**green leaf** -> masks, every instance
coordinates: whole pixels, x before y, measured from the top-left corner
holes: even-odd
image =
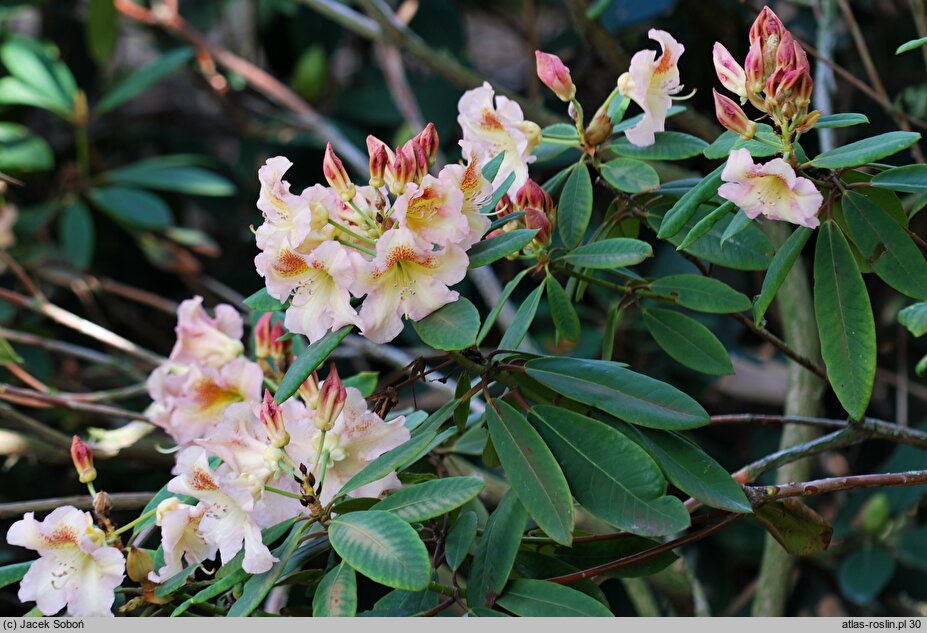
[[[328,357],[341,342],[353,330],[352,326],[346,326],[340,329],[328,332],[324,337],[310,345],[300,354],[287,371],[280,383],[275,394],[276,403],[282,403],[291,397],[298,389],[310,374],[323,364]]]
[[[0,364],[12,363],[21,364],[24,362],[23,358],[19,355],[10,343],[4,338],[0,337]]]
[[[449,477],[428,481],[401,489],[376,504],[372,509],[392,512],[404,520],[411,523],[420,522],[443,515],[473,499],[481,492],[485,485],[483,481],[474,477]]]
[[[900,292],[917,299],[927,299],[927,262],[908,234],[877,204],[867,197],[849,190],[842,198],[842,205],[848,233],[865,259],[873,263],[873,269],[884,281]]]
[[[869,119],[866,115],[857,113],[837,113],[839,114],[822,115],[813,127],[818,129],[823,128],[837,128],[846,127],[869,123]]]
[[[652,247],[647,243],[640,240],[629,238],[611,238],[592,242],[581,246],[564,255],[564,259],[575,266],[592,269],[612,269],[636,265],[653,255]]]
[[[609,609],[593,598],[581,592],[566,586],[542,580],[530,579],[515,579],[509,583],[502,595],[497,599],[496,604],[519,616],[526,617],[613,617]]]
[[[919,528],[909,529],[900,535],[896,544],[895,551],[897,556],[900,561],[922,572],[927,571],[927,527],[917,527]]]
[[[558,558],[580,569],[587,569],[642,553],[660,545],[657,541],[632,535],[628,535],[622,538],[603,541],[583,542],[575,543],[572,548],[557,547],[555,551]],[[633,578],[654,575],[675,562],[679,558],[671,551],[649,556],[637,563],[629,564],[621,568],[608,572],[604,576],[611,578]]]
[[[871,186],[902,192],[913,193],[927,193],[927,165],[921,165],[915,164],[889,169],[874,175],[870,181]]]
[[[373,371],[364,371],[343,380],[344,387],[353,387],[359,390],[364,398],[369,398],[375,392],[379,376],[379,372]]]
[[[463,562],[468,554],[477,533],[478,518],[475,512],[469,511],[461,514],[448,533],[445,543],[445,558],[450,568],[456,571]]]
[[[501,152],[484,165],[482,169],[482,176],[491,182],[494,181],[497,174],[505,157],[505,152]]]
[[[48,143],[41,137],[33,134],[24,126],[12,123],[0,122],[0,171],[18,173],[45,171],[54,167],[54,154]]]
[[[152,62],[138,69],[126,77],[101,98],[96,107],[96,114],[103,114],[127,102],[176,71],[194,57],[194,48],[182,47],[160,55]]]
[[[115,220],[132,228],[145,229],[161,229],[173,224],[172,213],[166,203],[159,197],[141,190],[122,187],[111,187],[105,186],[91,189],[88,195],[89,199],[101,210],[109,215]]]
[[[874,320],[867,290],[845,238],[833,221],[827,221],[822,225],[817,240],[814,264],[814,307],[821,343],[821,349],[829,380],[839,400],[852,419],[861,419],[868,405],[873,387],[876,365],[876,341]]]
[[[592,406],[633,424],[657,428],[680,430],[695,428],[709,424],[710,419],[706,411],[692,398],[670,385],[624,368],[617,363],[605,361],[553,357],[531,360],[525,366],[528,375],[560,394],[568,394],[571,399]]]
[[[476,308],[467,298],[461,297],[456,301],[444,306],[412,325],[424,343],[437,350],[450,351],[465,349],[476,344],[476,337],[480,327],[480,317]]]
[[[716,223],[729,214],[735,207],[732,202],[726,201],[697,222],[686,234],[685,238],[680,242],[676,248],[678,252],[686,249],[710,231]],[[723,233],[721,238],[724,239]],[[724,232],[727,233],[727,228]]]
[[[659,226],[658,237],[662,239],[671,238],[681,231],[697,212],[700,205],[715,196],[721,184],[721,173],[724,168],[723,164],[705,177],[681,197],[665,214]]]
[[[300,537],[304,531],[300,528],[304,525],[301,523],[292,529],[284,542],[273,551],[273,555],[279,559],[268,571],[251,576],[245,583],[241,591],[241,595],[234,603],[228,611],[228,617],[239,617],[249,615],[263,603],[265,598],[280,578],[300,544]]]
[[[739,210],[730,221],[723,234],[720,241],[720,245],[723,249],[724,244],[733,237],[744,231],[750,226],[752,221],[742,210]]]
[[[476,344],[480,345],[491,330],[497,319],[501,311],[507,303],[509,298],[523,278],[527,275],[530,269],[525,269],[520,272],[506,284],[498,300],[483,323],[476,338]]]
[[[107,64],[115,47],[118,31],[118,15],[113,0],[90,0],[87,13],[86,30],[88,47],[95,61],[102,65]]]
[[[467,604],[472,607],[481,607],[497,597],[505,585],[513,566],[529,514],[511,489],[503,498],[488,520],[473,557],[467,588]]]
[[[371,510],[342,515],[333,520],[329,527],[329,539],[334,550],[353,568],[374,581],[390,587],[412,591],[420,591],[426,589],[431,579],[432,570],[426,548],[416,532],[409,524],[390,512]]]
[[[656,132],[655,137],[655,142],[651,145],[644,147],[639,147],[630,143],[626,137],[622,137],[607,147],[619,155],[644,160],[680,160],[700,155],[708,147],[708,143],[694,136],[679,132]]]
[[[755,138],[763,140],[745,140],[735,133],[730,131],[725,131],[709,146],[703,152],[705,157],[712,160],[725,159],[734,150],[746,148],[753,157],[764,157],[771,156],[777,153],[777,147],[781,147],[781,141],[768,124],[758,124]]]
[[[898,322],[905,327],[916,337],[920,337],[927,333],[927,302],[922,302],[907,307],[900,311],[898,315]]]
[[[381,455],[369,463],[344,484],[336,496],[340,496],[348,493],[367,484],[381,479],[390,473],[409,463],[421,453],[430,443],[436,434],[434,431],[417,434],[401,445]]]
[[[515,173],[513,170],[500,185],[495,190],[491,198],[479,208],[480,212],[485,214],[493,212],[501,199],[509,190],[515,179]]]
[[[733,374],[734,370],[727,352],[723,345],[708,328],[692,318],[673,310],[650,308],[642,311],[646,327],[658,344],[668,355],[681,364],[697,371],[711,375],[726,375]]]
[[[352,617],[356,614],[357,606],[357,590],[356,575],[353,568],[343,562],[329,571],[328,571],[316,589],[312,603],[312,617]]]
[[[21,580],[28,571],[34,561],[28,561],[26,562],[18,563],[7,565],[0,567],[0,588],[8,586]]]
[[[908,41],[898,47],[895,52],[896,55],[916,49],[927,44],[927,37],[924,37]]]
[[[813,166],[821,168],[836,169],[857,166],[876,161],[906,149],[918,141],[921,137],[920,133],[896,131],[883,134],[858,141],[824,152],[815,157],[811,162]]]
[[[187,581],[194,572],[201,566],[197,563],[188,566],[156,587],[155,592],[155,596],[159,598],[165,598],[186,585]]]
[[[868,606],[872,604],[875,599],[888,584],[895,572],[896,564],[891,552],[883,546],[866,544],[860,549],[852,553],[842,561],[837,571],[837,577],[843,594],[852,601],[860,605]]]
[[[630,98],[626,97],[619,98],[614,98],[609,104],[606,112],[613,125],[617,125],[621,123],[630,104]],[[613,0],[598,0],[596,5],[608,4]]]
[[[754,511],[757,519],[788,553],[801,556],[815,554],[828,548],[834,530],[819,514],[797,499],[785,499],[764,504]]]
[[[0,104],[13,105],[23,105],[41,108],[53,112],[66,119],[70,116],[70,112],[64,109],[60,103],[53,97],[46,95],[13,76],[0,78]]]
[[[487,422],[493,444],[514,492],[540,528],[556,542],[567,545],[571,543],[574,523],[572,501],[569,487],[560,467],[541,437],[522,414],[502,400],[494,399],[486,411]]]
[[[36,40],[23,36],[15,35],[9,37],[0,48],[0,58],[14,79],[19,84],[22,95],[31,94],[36,102],[9,100],[8,97],[15,96],[15,92],[10,92],[5,89],[0,92],[0,102],[34,105],[48,109],[65,118],[70,118],[73,112],[76,87],[73,76],[65,64],[51,55],[46,47]]]
[[[520,250],[534,239],[537,229],[517,229],[480,241],[473,245],[467,253],[470,261],[468,267],[472,269],[487,265]]]
[[[247,307],[256,312],[271,312],[286,310],[286,305],[269,295],[266,288],[262,288],[244,299],[244,303]]]
[[[739,513],[751,513],[752,507],[741,487],[725,469],[699,447],[681,435],[673,432],[650,429],[622,424],[617,428],[640,445],[655,460],[671,483],[682,491],[709,506]]]
[[[227,179],[209,170],[194,166],[176,166],[162,163],[158,160],[146,160],[106,172],[102,176],[106,182],[148,189],[204,196],[220,197],[233,195],[236,187]]]
[[[95,244],[95,230],[91,214],[84,203],[80,200],[76,200],[63,211],[59,219],[58,230],[62,250],[67,259],[78,269],[83,270],[89,266],[93,256]]]
[[[575,342],[579,340],[581,324],[569,297],[554,276],[548,275],[546,282],[546,292],[553,322],[558,333],[564,340]]]
[[[735,290],[720,280],[695,274],[682,274],[663,277],[656,280],[650,285],[650,290],[659,295],[673,298],[679,305],[697,311],[709,313],[730,313],[741,312],[749,309],[751,305],[749,298],[745,295]]]
[[[559,201],[557,222],[561,238],[567,248],[573,248],[579,245],[585,236],[591,218],[593,201],[593,192],[591,178],[586,163],[580,163],[573,168],[562,190]]]
[[[804,227],[797,227],[779,248],[774,257],[765,276],[760,294],[755,299],[753,309],[755,323],[759,325],[777,293],[814,230]]]
[[[660,186],[659,176],[653,168],[643,161],[631,158],[617,158],[605,163],[600,169],[600,174],[605,181],[618,190],[630,193],[640,193],[654,190]]]
[[[512,323],[506,331],[499,344],[498,349],[517,349],[527,334],[529,328],[534,319],[540,301],[541,295],[544,289],[544,285],[539,285],[523,302],[516,312],[515,316]]]
[[[573,493],[582,506],[600,518],[621,529],[641,535],[658,536],[674,533],[687,528],[690,523],[689,513],[680,499],[666,495],[666,481],[657,465],[643,449],[620,433],[603,423],[571,411],[551,406],[542,405],[534,408],[530,420],[554,454],[562,467]]]

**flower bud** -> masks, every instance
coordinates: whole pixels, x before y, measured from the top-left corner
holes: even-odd
[[[274,313],[268,312],[261,316],[254,327],[254,349],[255,357],[259,359],[271,356],[271,324]]]
[[[272,325],[269,338],[270,342],[270,355],[275,361],[279,363],[285,360],[289,354],[292,345],[290,339],[284,338],[287,333],[281,321],[277,321]]]
[[[513,204],[511,199],[507,193],[504,193],[496,205],[494,212],[498,218],[505,217],[513,212]]]
[[[715,42],[713,49],[713,61],[715,70],[719,80],[724,87],[740,97],[742,104],[746,99],[746,72],[721,43]]]
[[[140,584],[148,581],[148,576],[154,569],[154,563],[152,557],[145,550],[135,547],[130,547],[127,555],[126,566],[126,572],[128,576],[132,581]]]
[[[356,194],[356,189],[346,171],[340,158],[336,156],[330,143],[328,142],[323,160],[323,175],[329,184],[339,195],[342,201],[347,202],[353,199]]]
[[[415,170],[414,181],[418,183],[428,174],[429,164],[427,155],[425,151],[417,141],[417,138],[414,138],[406,143],[415,158]]]
[[[338,374],[336,367],[332,362],[328,376],[322,385],[319,400],[319,405],[315,412],[314,423],[319,430],[326,431],[330,430],[343,409],[347,396],[345,387]]]
[[[552,226],[550,220],[542,210],[528,207],[525,211],[524,222],[527,229],[537,229],[538,233],[535,236],[534,241],[543,246],[550,244],[552,233]]]
[[[779,46],[786,31],[785,27],[773,11],[767,5],[761,11],[751,28],[749,37],[751,44],[758,43],[761,50],[764,76],[769,77],[776,65],[776,60]]]
[[[518,209],[522,209],[531,208],[541,210],[547,215],[553,207],[553,202],[550,196],[540,185],[530,178],[528,178],[524,185],[517,191],[515,202]]]
[[[821,111],[815,110],[805,115],[795,129],[799,133],[804,133],[812,129],[817,123],[822,114]]]
[[[542,139],[542,130],[535,122],[526,120],[516,125],[526,136],[528,143],[525,151],[529,153],[536,147],[539,145]]]
[[[756,131],[757,125],[754,121],[750,120],[739,105],[732,100],[713,89],[717,120],[727,129],[739,135],[746,140],[752,139]]]
[[[585,142],[587,146],[595,147],[606,141],[611,134],[613,129],[613,124],[608,114],[608,104],[602,104],[595,114],[592,120],[585,130],[584,133]]]
[[[575,96],[576,88],[572,80],[569,68],[565,66],[558,56],[550,54],[537,50],[536,55],[537,76],[563,102],[570,102]]]
[[[317,372],[313,371],[310,375],[298,388],[298,393],[301,398],[308,407],[313,409],[317,408],[319,404],[320,390],[318,376]]]
[[[388,153],[385,146],[382,144],[371,153],[369,165],[370,175],[369,184],[374,187],[379,188],[385,183],[385,174],[389,161]]]
[[[401,147],[397,147],[394,161],[391,170],[393,178],[393,182],[389,183],[390,191],[396,195],[401,194],[404,190],[406,185],[415,178],[418,170],[417,160],[411,145],[408,143]]]
[[[73,435],[70,452],[74,466],[79,476],[80,483],[86,484],[94,481],[97,474],[93,462],[93,456],[90,447],[76,435]]]
[[[260,420],[266,432],[271,445],[276,448],[282,448],[289,444],[290,437],[285,427],[282,411],[280,407],[275,401],[269,390],[265,389],[263,401],[260,407]]]
[[[434,165],[440,144],[439,137],[433,123],[429,122],[427,125],[414,139],[421,147],[424,151],[427,158],[427,164],[429,168]]]
[[[763,65],[761,44],[757,41],[752,44],[746,57],[745,62],[746,90],[748,95],[757,95],[763,90],[765,83],[765,77]]]

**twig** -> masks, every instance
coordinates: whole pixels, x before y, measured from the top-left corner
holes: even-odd
[[[92,363],[113,367],[129,374],[135,378],[143,379],[144,375],[128,363],[99,351],[65,342],[50,339],[30,333],[0,327],[0,337],[29,346],[33,346],[74,357]]]
[[[54,429],[35,419],[22,413],[5,403],[0,402],[0,420],[4,420],[11,423],[19,428],[32,433],[35,437],[49,444],[54,447],[65,449],[69,449],[71,442],[71,438],[58,430]]]
[[[744,488],[746,494],[752,505],[756,507],[768,502],[783,498],[815,496],[821,494],[855,489],[914,486],[927,483],[927,470],[919,470],[895,473],[875,474],[829,478],[802,482],[792,482],[783,484],[766,486],[748,486]]]
[[[144,414],[117,407],[107,405],[95,404],[84,399],[74,399],[65,394],[53,395],[0,383],[0,399],[10,399],[22,403],[26,399],[34,401],[36,407],[54,406],[101,415],[126,418],[145,421],[149,421],[148,417]]]
[[[734,414],[711,416],[711,425],[740,424],[794,424],[827,428],[851,428],[859,432],[864,439],[883,439],[927,449],[927,432],[899,425],[873,418],[866,418],[858,422],[849,422],[842,420],[803,416],[774,415],[758,414]]]
[[[41,512],[53,510],[59,507],[70,505],[82,509],[92,508],[93,498],[87,495],[54,498],[16,502],[0,504],[0,519],[6,519],[22,515],[27,512]],[[124,510],[142,508],[154,497],[155,493],[151,492],[132,492],[128,493],[108,493],[115,510]]]

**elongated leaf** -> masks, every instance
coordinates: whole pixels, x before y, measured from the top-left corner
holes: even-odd
[[[102,65],[107,64],[113,52],[118,34],[118,15],[114,3],[109,0],[91,0],[88,9],[86,24],[86,33],[89,49],[95,60]]]
[[[838,113],[836,114],[824,115],[819,118],[814,127],[817,128],[837,128],[846,127],[869,123],[869,119],[866,115],[857,113]]]
[[[135,71],[111,89],[99,102],[96,107],[96,113],[101,114],[111,110],[125,103],[173,73],[188,61],[193,58],[194,52],[193,48],[184,47],[169,52],[159,56],[151,63]]]
[[[235,187],[229,180],[207,169],[193,166],[167,166],[147,161],[140,162],[107,172],[102,176],[107,182],[141,188],[205,196],[229,196],[235,194]]]
[[[431,579],[431,567],[426,548],[416,532],[409,524],[390,512],[371,510],[342,515],[333,520],[329,527],[329,539],[334,550],[353,568],[369,578],[386,586],[413,591],[425,590]]]
[[[281,311],[285,309],[287,305],[270,296],[265,288],[262,288],[246,298],[244,302],[247,307],[257,312],[270,312]]]
[[[134,228],[145,229],[157,229],[164,228],[173,223],[172,215],[168,206],[161,198],[142,190],[124,187],[106,186],[92,189],[88,195],[90,199],[96,206],[116,220]]]
[[[551,406],[536,406],[530,420],[557,458],[578,501],[596,516],[621,529],[645,536],[659,536],[681,531],[690,525],[689,513],[679,498],[666,495],[666,482],[658,466],[644,450],[620,433],[605,424],[574,412]]]
[[[503,594],[496,600],[497,604],[517,615],[525,617],[612,617],[612,613],[603,604],[591,597],[570,587],[542,580],[528,579],[517,579],[510,582]]]
[[[927,333],[927,302],[922,302],[907,307],[899,312],[898,317],[899,323],[907,328],[914,336],[919,337]]]
[[[726,313],[741,312],[750,308],[751,302],[747,296],[735,290],[720,280],[695,274],[682,274],[663,277],[651,283],[650,290],[662,296],[671,297],[680,305],[690,309],[708,313]]]
[[[593,269],[609,269],[620,268],[635,265],[652,256],[652,247],[647,243],[640,240],[628,238],[610,238],[589,243],[581,246],[566,254],[564,258],[570,263],[578,267]]]
[[[624,368],[613,362],[565,358],[543,358],[530,361],[526,364],[527,375],[559,393],[566,394],[572,399],[602,410],[628,422],[654,428],[681,430],[700,427],[709,423],[709,416],[697,402],[676,388],[649,377]]]
[[[755,514],[758,521],[762,524],[787,552],[794,555],[812,555],[828,548],[834,530],[820,515],[797,499],[785,499],[766,504],[756,509]]]
[[[502,400],[494,400],[487,410],[487,422],[493,444],[514,491],[528,512],[542,530],[556,542],[567,545],[572,542],[573,520],[573,509],[569,486],[560,467],[541,437],[522,414]]]
[[[927,37],[924,37],[908,41],[898,47],[895,52],[896,55],[913,50],[921,47],[927,44]]]
[[[864,414],[870,399],[874,381],[876,362],[875,326],[867,290],[846,240],[834,222],[828,221],[821,226],[817,241],[814,265],[814,302],[823,358],[831,385],[851,418],[860,419]]]
[[[285,541],[273,551],[274,556],[279,559],[267,572],[251,576],[244,585],[239,599],[233,604],[228,613],[228,617],[239,617],[248,615],[260,606],[286,568],[291,558],[299,546],[302,532],[300,526],[304,524],[299,524],[293,528]]]
[[[482,169],[482,176],[491,182],[494,181],[497,174],[505,157],[505,152],[501,152],[484,165]]]
[[[29,104],[46,108],[65,118],[70,117],[73,111],[76,86],[73,76],[65,64],[58,59],[51,56],[47,48],[40,42],[26,36],[12,35],[0,47],[0,58],[14,79],[23,88],[23,94],[28,93],[35,95],[36,103]],[[14,95],[4,90],[0,101],[7,103],[28,103],[6,98]]]
[[[26,562],[18,563],[7,565],[0,567],[0,588],[2,588],[20,581],[28,571],[34,561],[28,561]]]
[[[600,172],[603,179],[614,188],[624,192],[633,193],[641,193],[656,189],[660,183],[658,174],[652,167],[643,161],[631,158],[618,158],[609,161],[601,167]]]
[[[54,165],[54,154],[49,144],[41,137],[33,134],[27,127],[12,123],[0,122],[0,171],[16,173],[21,173],[43,171],[51,169]]]
[[[709,232],[713,226],[730,213],[735,207],[732,202],[726,201],[695,224],[686,234],[684,239],[680,242],[676,248],[677,251],[684,250]]]
[[[872,186],[897,191],[911,193],[927,193],[927,165],[906,165],[881,172],[872,177],[870,182]]]
[[[478,521],[476,513],[471,511],[462,513],[449,531],[445,543],[445,558],[451,570],[457,570],[466,558],[476,536]]]
[[[587,166],[582,163],[574,167],[564,185],[559,201],[557,222],[562,240],[568,248],[576,247],[584,238],[591,218],[593,201],[593,192],[591,179]]]
[[[505,585],[513,566],[528,518],[527,511],[511,489],[504,497],[488,520],[473,557],[467,588],[467,603],[471,608],[485,606],[490,600],[494,601]]]
[[[755,298],[753,310],[755,323],[759,325],[778,291],[814,230],[804,227],[797,227],[776,252],[765,276],[760,294]]]
[[[499,349],[517,349],[527,334],[531,324],[533,321],[544,289],[544,285],[539,285],[523,302],[517,311],[512,323],[503,336],[499,344]]]
[[[470,260],[469,267],[472,269],[487,265],[521,249],[533,240],[538,229],[516,229],[497,236],[482,240],[473,245],[467,253]]]
[[[529,269],[525,269],[519,273],[511,280],[505,286],[498,300],[483,323],[476,338],[476,345],[481,344],[487,335],[488,335],[509,298],[523,278],[528,274]]]
[[[411,523],[420,522],[443,515],[471,500],[478,495],[485,485],[482,480],[472,477],[449,477],[425,482],[404,488],[392,494],[374,506],[373,509],[392,512],[404,520]]]
[[[357,592],[356,575],[354,569],[343,562],[326,573],[313,595],[312,612],[313,617],[352,617],[356,614],[357,606]]]
[[[900,292],[917,299],[927,299],[927,262],[908,234],[877,204],[867,197],[849,190],[842,198],[842,206],[849,234],[867,261],[874,261],[873,269],[884,281]]]
[[[857,550],[853,552],[842,561],[837,571],[837,577],[842,591],[847,598],[860,605],[870,605],[890,582],[896,568],[896,562],[891,553],[886,547],[879,545],[872,545],[867,543]]]
[[[338,496],[348,493],[367,484],[379,480],[404,465],[409,463],[425,449],[435,437],[436,433],[432,431],[418,434],[399,446],[381,455],[368,464],[344,484],[338,492]]]
[[[412,324],[414,328],[424,343],[436,349],[448,351],[465,349],[474,345],[480,325],[479,313],[476,308],[468,299],[461,297],[456,301],[440,308],[423,319]]]
[[[679,132],[671,131],[667,132],[656,132],[655,141],[652,145],[641,147],[631,144],[626,137],[621,137],[611,144],[608,148],[619,155],[644,160],[680,160],[700,155],[708,147],[708,143],[694,136]]]
[[[696,185],[682,196],[665,214],[659,227],[658,236],[661,239],[671,238],[681,231],[693,217],[701,204],[716,195],[721,182],[721,173],[725,165],[722,165],[706,176]]]
[[[579,340],[580,334],[580,321],[569,297],[555,277],[548,275],[546,282],[546,291],[552,319],[557,331],[563,339],[574,342]]]
[[[703,152],[705,157],[713,160],[724,159],[734,150],[746,148],[753,157],[765,157],[774,155],[777,151],[777,146],[781,146],[781,141],[769,125],[760,123],[757,127],[755,139],[745,140],[733,132],[725,131],[709,146]]]
[[[752,220],[740,209],[729,223],[721,237],[720,245],[723,249],[725,242],[748,228],[751,224]]]
[[[159,598],[165,598],[184,586],[189,578],[198,568],[200,564],[192,564],[182,570],[159,585],[155,590],[155,596]]]
[[[310,374],[323,364],[331,353],[352,330],[352,326],[346,326],[340,329],[329,332],[323,338],[308,346],[297,358],[287,371],[280,383],[275,395],[276,403],[282,403],[291,397],[298,389]]]
[[[78,269],[84,269],[88,267],[92,259],[95,245],[95,230],[91,214],[84,203],[76,199],[60,216],[58,228],[62,250],[69,261]]]
[[[916,143],[920,138],[920,133],[897,131],[883,134],[858,141],[821,153],[812,160],[811,164],[816,167],[834,169],[857,166],[876,161],[901,151]]]
[[[685,315],[668,309],[651,308],[643,311],[644,322],[648,330],[663,350],[675,360],[686,367],[711,375],[725,375],[734,373],[733,366],[726,350],[723,345],[707,327]]]

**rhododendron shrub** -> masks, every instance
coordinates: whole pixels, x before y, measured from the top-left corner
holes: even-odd
[[[915,132],[890,132],[809,156],[801,142],[814,128],[865,123],[863,115],[823,115],[812,107],[812,68],[802,47],[771,9],[763,8],[745,39],[749,51],[741,62],[720,42],[703,64],[713,64],[720,85],[711,87],[722,134],[711,143],[668,128],[685,98],[679,64],[686,47],[665,30],[648,30],[660,50],[638,50],[603,102],[587,117],[570,69],[556,54],[536,52],[537,77],[559,99],[563,120],[541,129],[518,104],[486,83],[461,94],[454,138],[460,159],[443,164],[439,132],[432,123],[395,147],[369,135],[366,173],[349,170],[330,143],[317,174],[283,156],[269,156],[258,170],[260,224],[253,228],[255,274],[264,285],[241,305],[206,306],[199,295],[179,304],[174,348],[149,374],[146,420],[157,428],[175,461],[164,485],[135,520],[118,525],[90,446],[76,436],[70,452],[80,481],[92,495],[92,512],[65,505],[38,519],[31,511],[9,529],[7,543],[37,552],[37,560],[3,572],[20,583],[19,598],[43,614],[96,615],[152,613],[250,615],[282,604],[312,615],[417,614],[612,615],[618,612],[591,578],[610,572],[654,576],[676,560],[670,551],[742,521],[757,521],[790,554],[812,555],[828,547],[833,530],[821,515],[790,498],[876,485],[927,483],[924,471],[754,487],[758,476],[806,455],[875,438],[927,446],[925,434],[865,418],[876,373],[876,324],[862,272],[871,273],[912,303],[898,317],[917,336],[926,331],[927,265],[897,195],[925,192],[926,168],[885,164],[920,138]],[[730,473],[686,433],[709,424],[754,420],[753,416],[711,416],[687,384],[672,385],[616,358],[615,332],[632,318],[664,362],[712,377],[735,373],[728,350],[699,314],[736,322],[786,355],[794,370],[832,391],[849,421],[802,417],[798,422],[839,429],[810,447],[788,449]],[[764,315],[789,277],[804,275],[802,252],[813,258],[812,314],[789,315],[817,332],[811,351],[768,331]],[[421,352],[395,381],[350,373],[337,352],[371,346],[395,355],[399,340],[416,340]],[[465,280],[470,272],[504,260],[514,274],[484,311]],[[398,388],[441,380],[445,400],[427,407],[398,408]],[[674,249],[695,265],[690,273],[666,275],[643,266],[656,247]],[[716,277],[718,268],[754,272],[761,281],[753,300]],[[699,157],[713,163],[705,176],[668,181],[665,163]],[[120,435],[91,441],[98,451],[115,451],[151,428],[130,426]],[[559,353],[538,353],[535,322],[550,317]],[[588,315],[604,307],[611,316],[590,347]],[[382,600],[365,606],[360,582],[377,584]],[[541,179],[539,166],[555,158],[564,166]]]

